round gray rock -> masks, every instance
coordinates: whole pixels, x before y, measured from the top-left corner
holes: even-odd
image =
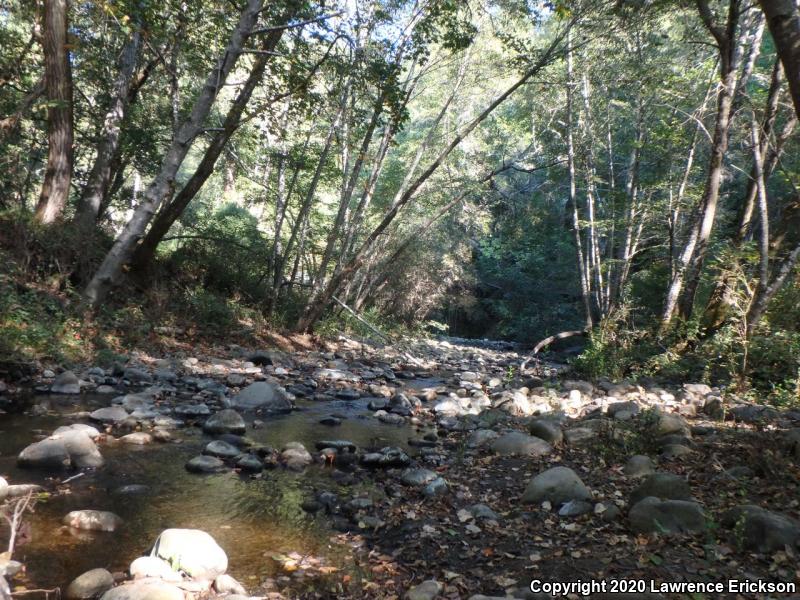
[[[113,575],[105,569],[101,568],[96,568],[80,575],[70,583],[65,592],[65,596],[67,600],[88,600],[97,598],[113,587],[114,581]]]
[[[519,432],[510,432],[492,441],[490,445],[493,452],[503,455],[516,455],[538,457],[544,456],[552,452],[552,447],[542,439]]]
[[[549,501],[555,506],[574,500],[591,500],[591,494],[582,481],[573,470],[562,466],[558,466],[547,470],[534,477],[529,483],[524,492],[522,498],[523,504],[534,504]]]
[[[246,430],[246,425],[242,416],[236,411],[232,409],[223,409],[207,419],[203,427],[204,432],[211,434],[222,434],[226,433],[243,434]]]
[[[632,506],[629,512],[630,529],[636,533],[659,533],[666,534],[700,532],[707,528],[707,520],[701,506],[695,502],[680,500],[661,500],[655,497],[646,497]]]
[[[691,500],[691,491],[687,481],[682,477],[669,473],[654,473],[646,478],[638,487],[633,490],[630,499],[631,506],[637,503],[641,500],[647,497],[654,497],[662,499],[683,500]]]

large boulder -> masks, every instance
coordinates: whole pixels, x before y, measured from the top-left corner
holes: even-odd
[[[204,432],[212,435],[228,433],[241,434],[245,433],[246,425],[242,416],[236,411],[232,409],[225,409],[216,413],[207,419],[203,427]]]
[[[100,600],[184,600],[184,592],[178,587],[169,583],[155,579],[149,579],[130,582],[111,589],[103,594]]]
[[[217,577],[225,573],[228,565],[228,558],[224,551],[209,534],[203,531],[194,529],[167,529],[161,533],[154,546],[151,555],[162,559],[169,563],[173,570],[182,571],[194,579],[212,581]]]
[[[46,439],[41,441],[33,443],[22,450],[18,456],[17,461],[19,467],[24,468],[33,468],[51,470],[56,470],[68,468],[72,465],[70,456],[62,440],[50,439]]]
[[[72,581],[67,588],[65,592],[65,596],[66,600],[89,600],[97,598],[113,587],[114,581],[113,575],[105,569],[101,568],[97,568],[84,573]]]
[[[517,455],[539,457],[549,454],[552,450],[551,445],[539,438],[535,437],[519,432],[511,432],[503,435],[492,441],[490,445],[493,452],[503,455]]]
[[[778,513],[772,512],[755,505],[738,505],[724,514],[722,520],[723,525],[733,529],[737,543],[745,549],[770,554],[788,547],[795,550],[800,542],[800,524],[792,518]]]
[[[251,410],[284,411],[293,409],[293,403],[290,394],[282,387],[273,383],[259,381],[251,384],[240,391],[231,401],[231,406],[236,409]]]
[[[82,432],[93,440],[97,440],[101,435],[100,431],[95,427],[90,425],[79,423],[68,425],[58,427],[51,435],[50,437],[73,432]]]
[[[548,501],[555,506],[574,500],[591,500],[591,493],[582,481],[572,469],[560,465],[547,470],[534,477],[529,483],[524,492],[522,498],[523,504],[533,504]]]
[[[156,578],[171,582],[178,582],[182,581],[182,576],[176,571],[172,569],[171,565],[164,560],[154,556],[143,556],[134,560],[129,567],[129,572],[132,579]]]
[[[632,531],[636,533],[661,533],[666,534],[700,532],[705,530],[707,526],[707,520],[702,508],[698,503],[684,500],[664,500],[654,497],[646,497],[632,506],[629,512],[629,522]]]
[[[64,371],[55,378],[50,389],[51,393],[62,394],[80,394],[80,382],[76,375],[71,371]]]
[[[95,531],[114,532],[122,523],[122,519],[112,512],[95,510],[77,510],[69,513],[64,517],[63,522],[66,525],[78,529]]]
[[[77,429],[67,430],[60,433],[55,433],[47,439],[62,443],[68,454],[72,465],[77,468],[95,468],[103,466],[104,460],[91,436],[91,432],[79,428]]]
[[[630,504],[633,505],[647,497],[654,497],[662,499],[681,500],[691,500],[691,491],[687,481],[683,478],[677,475],[670,473],[655,473],[650,475],[631,493]]]

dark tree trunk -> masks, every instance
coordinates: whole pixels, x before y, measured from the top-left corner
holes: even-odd
[[[71,71],[67,46],[68,0],[45,0],[43,42],[45,61],[45,85],[48,102],[47,118],[48,126],[48,158],[41,193],[36,210],[36,217],[41,223],[49,224],[60,218],[68,200],[73,164],[73,116]]]

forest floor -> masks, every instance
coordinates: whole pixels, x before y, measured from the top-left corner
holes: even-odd
[[[206,417],[189,410],[202,404],[212,413],[231,406],[243,413],[249,437],[287,390],[308,406],[345,401],[352,411],[327,418],[333,441],[342,420],[357,420],[377,438],[353,450],[347,445],[306,457],[289,443],[282,448],[244,447],[241,453],[264,463],[259,468],[295,469],[324,476],[327,483],[296,508],[327,527],[340,559],[337,568],[302,554],[283,556],[274,575],[248,585],[252,596],[274,598],[392,598],[427,599],[584,597],[580,588],[556,595],[531,592],[531,583],[595,582],[606,589],[590,598],[789,598],[799,594],[732,591],[729,579],[798,584],[800,419],[797,412],[741,403],[704,384],[661,385],[655,382],[572,381],[555,365],[532,363],[520,371],[524,356],[501,344],[466,345],[436,340],[407,340],[380,347],[343,338],[312,350],[312,340],[287,341],[283,351],[250,352],[238,347],[179,348],[159,359],[144,353],[131,354],[128,364],[109,369],[75,368],[82,391],[127,393],[148,410],[103,423],[108,439],[134,432],[157,435],[167,414],[202,427]],[[251,408],[237,403],[255,381],[270,385],[270,400]],[[663,583],[717,582],[726,589],[710,593],[664,591]],[[219,470],[243,473],[241,455],[220,461]],[[384,446],[379,437],[389,431],[408,442]],[[37,379],[43,389],[54,384],[53,372]],[[170,441],[186,444],[178,428]],[[236,435],[215,436],[236,445]],[[197,591],[184,580],[183,592]],[[269,478],[268,470],[249,477]],[[133,593],[134,583],[119,585]],[[98,422],[87,412],[83,421]],[[627,587],[636,594],[619,596]]]

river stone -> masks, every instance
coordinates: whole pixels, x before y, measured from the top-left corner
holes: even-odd
[[[564,433],[565,442],[569,445],[579,445],[595,439],[598,435],[598,431],[590,427],[574,427],[567,429]]]
[[[83,530],[111,532],[115,531],[122,523],[122,519],[115,514],[107,511],[91,510],[77,510],[69,513],[64,517],[63,522],[67,526]]]
[[[608,416],[612,417],[618,420],[624,420],[640,413],[641,409],[640,405],[634,401],[624,401],[620,402],[615,402],[608,405],[607,412]],[[623,416],[619,413],[624,413],[624,416]]]
[[[216,457],[203,455],[201,456],[197,456],[189,460],[185,465],[186,470],[193,473],[207,474],[225,472],[227,468],[223,461]]]
[[[394,468],[407,466],[411,461],[410,457],[402,450],[396,447],[386,447],[377,452],[364,454],[361,458],[361,464],[366,467],[371,468]]]
[[[182,576],[171,568],[170,564],[160,558],[152,556],[143,556],[134,560],[129,567],[129,572],[132,579],[156,578],[171,582],[178,582],[182,581]]]
[[[89,435],[83,431],[79,430],[75,430],[51,436],[49,439],[62,443],[70,457],[72,466],[79,468],[95,468],[103,466],[104,460],[97,447]]]
[[[226,574],[222,574],[215,578],[213,585],[215,591],[219,594],[234,594],[243,596],[247,596],[247,592],[245,589],[236,579],[231,576]]]
[[[690,438],[691,435],[690,428],[686,421],[680,416],[676,414],[662,413],[658,413],[658,418],[656,424],[656,433],[659,435],[680,434]]]
[[[209,534],[203,531],[194,529],[167,529],[161,533],[154,546],[151,555],[161,558],[169,563],[174,571],[182,571],[194,579],[211,581],[226,572],[228,564],[228,558],[224,551]]]
[[[213,434],[219,434],[228,433],[241,434],[245,433],[246,427],[245,421],[239,413],[232,409],[223,409],[208,418],[203,426],[204,433]]]
[[[528,428],[530,434],[551,444],[558,444],[562,442],[563,438],[563,431],[558,423],[547,419],[537,419],[530,422]]]
[[[559,510],[558,514],[562,517],[576,517],[593,511],[594,505],[589,502],[582,500],[570,500],[563,505]]]
[[[70,456],[62,440],[45,439],[41,441],[33,443],[22,450],[18,456],[17,462],[19,467],[24,468],[37,468],[51,470],[57,470],[70,467],[72,463]]]
[[[439,477],[436,472],[422,468],[413,468],[404,470],[401,475],[401,480],[405,485],[412,486],[423,486],[428,484]]]
[[[211,415],[211,411],[207,405],[203,403],[198,404],[186,404],[180,405],[175,408],[175,413],[181,416],[192,417],[208,416]]]
[[[116,423],[124,420],[128,418],[128,413],[122,406],[112,406],[98,409],[89,414],[89,417],[94,420],[104,423]]]
[[[630,529],[636,533],[663,533],[667,534],[697,532],[705,530],[707,525],[706,518],[701,506],[696,502],[681,500],[662,500],[651,496],[643,499],[632,506],[629,512]]]
[[[8,495],[9,491],[9,486],[7,482],[4,478],[0,477],[0,504],[4,501]]]
[[[787,546],[793,550],[797,548],[800,538],[800,523],[783,514],[772,512],[755,505],[739,505],[725,513],[722,518],[722,525],[733,529],[736,541],[744,549],[754,550],[761,553],[771,554],[777,551],[782,550]]]
[[[123,378],[132,383],[137,383],[141,384],[146,383],[151,383],[152,379],[151,375],[143,369],[135,367],[126,367],[123,372]]]
[[[540,457],[548,454],[552,451],[552,447],[545,441],[537,437],[533,437],[520,432],[510,432],[492,441],[490,447],[495,453],[503,455],[520,455],[525,456]]]
[[[534,504],[548,501],[557,506],[572,500],[591,500],[591,494],[582,481],[572,469],[558,465],[541,473],[531,479],[523,494],[522,499],[522,504]]]
[[[247,472],[256,473],[261,472],[264,466],[261,460],[256,456],[252,454],[244,454],[236,461],[236,466],[240,469]]]
[[[178,587],[169,583],[155,579],[149,579],[130,582],[111,589],[102,595],[100,600],[184,600],[184,592]]]
[[[259,409],[273,411],[281,411],[290,410],[294,407],[289,395],[284,388],[276,384],[260,381],[251,384],[240,391],[231,401],[231,407],[244,410],[254,410]]]
[[[153,442],[153,437],[151,434],[144,432],[135,432],[124,436],[120,438],[121,442],[134,445],[145,445],[149,444]]]
[[[356,452],[357,447],[356,444],[348,440],[323,440],[315,443],[316,450],[323,450],[327,448],[333,449],[340,453],[344,452],[348,452],[352,453]]]
[[[442,592],[443,588],[442,584],[435,580],[428,580],[408,590],[405,596],[405,600],[433,600]]]
[[[240,449],[227,442],[220,440],[215,440],[208,444],[203,451],[203,454],[220,458],[233,458],[238,456],[242,453]]]
[[[631,493],[630,502],[631,506],[637,503],[644,498],[652,496],[660,499],[683,500],[691,500],[691,491],[687,481],[683,478],[677,475],[670,473],[655,473],[650,475]]]
[[[666,459],[679,458],[689,455],[693,453],[692,449],[682,444],[665,444],[661,450],[661,456]]]
[[[304,445],[298,442],[289,442],[283,449],[280,456],[281,461],[289,470],[301,471],[312,462],[313,458]]]
[[[467,446],[471,448],[476,448],[486,444],[486,443],[499,437],[498,433],[490,429],[477,429],[470,434],[467,440]]]
[[[65,596],[66,600],[86,600],[93,599],[98,597],[113,587],[114,581],[113,575],[105,569],[101,568],[97,568],[84,573],[72,581],[67,588],[65,592]]]
[[[80,382],[76,375],[71,371],[65,371],[56,377],[51,386],[50,391],[56,394],[80,394]]]
[[[52,433],[51,437],[73,432],[77,431],[85,434],[93,440],[95,440],[99,438],[101,434],[98,429],[90,425],[79,423],[59,427]]]
[[[653,463],[650,457],[645,455],[633,455],[627,462],[624,468],[624,473],[629,477],[641,477],[653,474],[655,472]]]
[[[422,490],[423,495],[427,497],[433,497],[447,493],[448,489],[447,482],[441,477],[437,477],[425,485]]]

